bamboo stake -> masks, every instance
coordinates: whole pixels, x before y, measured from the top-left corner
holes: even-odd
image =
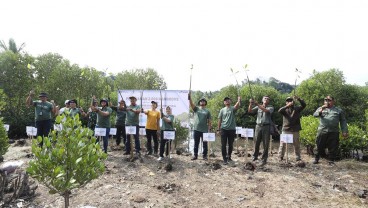
[[[286,162],[288,165],[288,157],[289,159],[288,152],[288,142],[286,142]]]

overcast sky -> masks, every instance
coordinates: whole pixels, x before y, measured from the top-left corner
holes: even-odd
[[[25,51],[35,56],[50,52],[60,54],[66,59],[81,66],[88,66],[113,73],[138,68],[153,68],[164,77],[169,90],[188,90],[191,64],[193,64],[192,79],[192,90],[212,91],[218,90],[227,85],[236,83],[230,68],[241,71],[236,75],[239,82],[246,78],[243,66],[247,63],[249,79],[273,77],[283,82],[294,84],[296,78],[295,67],[302,71],[297,83],[309,77],[313,70],[322,71],[334,68],[342,70],[348,83],[362,85],[368,82],[368,33],[367,28],[368,12],[368,0],[257,0],[249,1],[213,0],[209,1],[193,0],[141,0],[120,1],[74,0],[55,1],[47,0],[2,0],[1,4],[0,21],[1,19],[0,39],[6,42],[13,37],[17,44],[26,43]]]

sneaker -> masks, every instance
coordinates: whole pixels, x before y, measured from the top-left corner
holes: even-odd
[[[228,161],[226,160],[224,160],[223,164],[226,165],[228,164]]]
[[[233,161],[231,158],[226,159],[230,162]]]
[[[207,157],[203,157],[203,160],[207,161],[209,159]]]
[[[259,165],[262,166],[263,166],[267,164],[267,161],[263,160],[261,164]]]
[[[126,152],[122,155],[130,155],[130,152]]]
[[[163,159],[163,157],[160,157],[156,160],[158,161],[162,161]]]
[[[279,157],[279,162],[283,161],[285,159],[283,157]]]
[[[301,161],[301,158],[296,158],[296,161]]]
[[[198,159],[197,156],[195,156],[190,160],[197,160]]]
[[[313,162],[313,164],[318,164],[319,162],[319,160],[315,159]]]
[[[327,163],[331,166],[337,165],[333,162],[335,161],[330,161]]]

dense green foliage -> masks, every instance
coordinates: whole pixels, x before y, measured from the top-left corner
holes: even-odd
[[[4,127],[4,123],[2,122],[2,118],[0,118],[0,158],[2,158],[3,155],[7,152],[9,145],[9,143],[7,133]],[[0,161],[1,163],[1,160]]]
[[[354,154],[359,150],[363,152],[368,149],[368,136],[367,132],[355,124],[353,124],[348,126],[349,130],[349,138],[343,138],[340,134],[340,148],[342,157],[350,157],[350,155]],[[301,124],[303,129],[300,133],[300,142],[305,146],[310,147],[314,147],[316,144],[316,140],[317,130],[319,123],[319,119],[314,117],[312,115],[306,116],[301,118]]]
[[[69,204],[69,195],[71,190],[77,188],[81,187],[97,177],[104,172],[105,168],[103,161],[105,160],[107,156],[101,149],[99,143],[96,143],[96,139],[93,135],[93,131],[87,128],[83,128],[79,120],[79,116],[72,117],[68,115],[57,116],[57,122],[60,122],[63,128],[60,132],[52,131],[49,138],[38,137],[37,140],[33,140],[32,153],[36,156],[29,164],[27,171],[32,177],[36,179],[50,189],[50,193],[53,194],[58,193],[64,197],[66,206]],[[43,145],[41,148],[39,144],[43,139]],[[65,121],[62,120],[66,117]]]
[[[89,106],[93,95],[98,99],[103,98],[108,98],[116,103],[118,89],[166,89],[166,84],[162,76],[152,69],[137,69],[129,71],[123,71],[115,75],[111,74],[89,67],[80,67],[75,64],[71,64],[68,60],[57,54],[47,53],[34,58],[26,53],[15,53],[10,50],[4,50],[0,55],[0,88],[5,93],[0,96],[6,101],[3,109],[0,108],[4,121],[10,125],[9,137],[25,137],[25,126],[34,124],[34,108],[26,108],[25,101],[29,91],[33,89],[36,93],[45,92],[49,93],[49,100],[54,100],[57,105],[63,108],[65,99],[76,99],[79,105],[86,110]],[[82,120],[85,125],[87,120]]]
[[[176,119],[175,118],[174,124],[175,132],[176,136],[174,142],[175,147],[187,140],[188,136],[188,129],[182,126],[180,120]]]
[[[317,130],[319,123],[319,119],[314,117],[311,115],[307,116],[305,116],[301,118],[301,123],[302,129],[300,132],[300,142],[305,146],[309,146],[314,147],[316,143],[316,140]]]
[[[354,155],[357,150],[365,151],[364,150],[368,148],[368,140],[367,133],[356,125],[349,125],[349,136],[348,138],[344,138],[340,136],[340,146],[341,152],[344,157],[348,157],[351,155],[352,151],[354,151],[353,153]]]

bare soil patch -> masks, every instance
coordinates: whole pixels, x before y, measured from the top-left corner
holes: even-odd
[[[342,160],[331,166],[327,162],[322,160],[320,164],[312,164],[313,158],[305,154],[302,156],[306,167],[301,167],[295,162],[293,153],[290,157],[290,164],[284,164],[279,162],[276,154],[270,155],[268,164],[261,168],[258,163],[245,163],[250,161],[250,157],[232,155],[233,161],[227,165],[223,165],[220,152],[215,152],[216,157],[210,157],[208,161],[200,159],[191,162],[191,154],[172,154],[171,164],[173,169],[167,170],[169,159],[165,158],[162,162],[158,162],[156,156],[145,156],[142,151],[142,160],[129,161],[129,156],[123,156],[123,150],[108,152],[108,158],[106,162],[106,170],[104,174],[81,189],[73,190],[70,202],[71,207],[106,207],[110,208],[133,207],[268,207],[368,207],[367,195],[368,191],[368,164],[352,160]],[[11,206],[14,207],[33,207],[64,207],[64,202],[62,197],[58,195],[50,195],[47,188],[40,183],[35,196],[32,200],[19,200]],[[22,160],[26,163],[21,168],[26,168],[29,161],[30,148],[29,141],[23,146],[11,146],[8,152],[4,157],[5,161]],[[253,153],[250,149],[248,153]]]

